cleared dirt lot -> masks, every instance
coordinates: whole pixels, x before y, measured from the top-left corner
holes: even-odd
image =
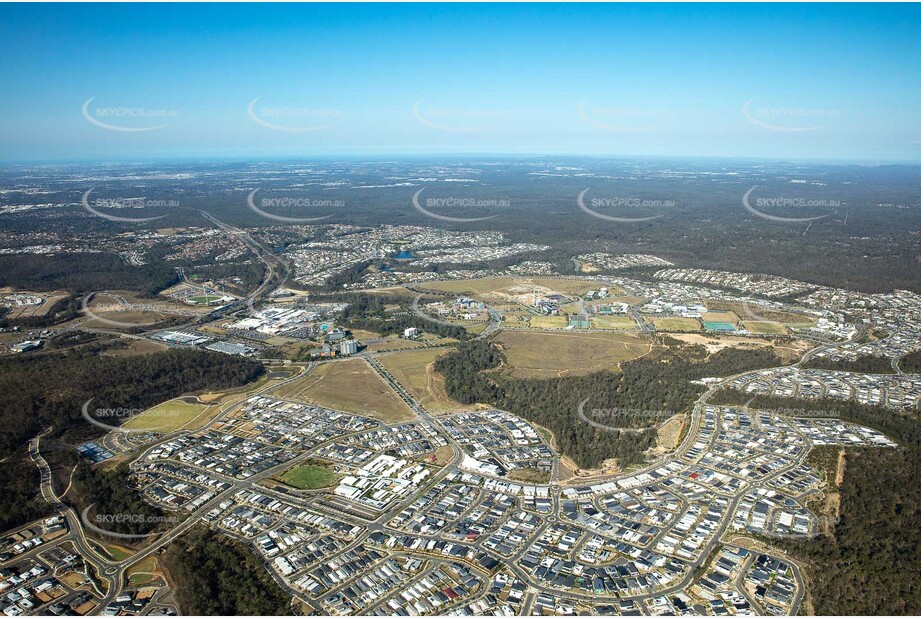
[[[700,334],[670,334],[672,338],[691,344],[703,345],[707,350],[711,354],[727,348],[755,349],[759,348],[772,347],[780,358],[785,361],[796,360],[800,358],[806,350],[810,349],[813,345],[801,340],[769,339],[756,338],[737,336],[715,336]]]

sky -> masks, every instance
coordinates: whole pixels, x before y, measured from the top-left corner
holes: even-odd
[[[375,4],[93,4],[1,4],[0,13],[0,159],[5,162],[185,159],[474,154],[535,154],[761,158],[765,159],[921,162],[921,6],[874,4]]]

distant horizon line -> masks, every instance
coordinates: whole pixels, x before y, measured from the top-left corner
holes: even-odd
[[[34,165],[104,165],[117,164],[136,165],[158,163],[192,164],[197,163],[248,163],[289,161],[294,162],[345,160],[359,160],[373,162],[397,159],[423,159],[430,160],[467,158],[516,159],[602,159],[641,160],[702,160],[768,162],[777,162],[874,166],[894,165],[921,166],[921,155],[918,159],[848,158],[773,156],[704,155],[620,154],[523,153],[459,152],[453,153],[382,153],[291,155],[167,155],[142,158],[70,158],[48,159],[0,159],[0,167],[10,167]]]

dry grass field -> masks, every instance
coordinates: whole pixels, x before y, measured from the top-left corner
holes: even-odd
[[[461,409],[472,409],[474,406],[465,406],[451,399],[444,390],[444,378],[434,370],[434,362],[440,357],[453,351],[453,348],[426,349],[414,350],[385,355],[377,359],[394,377],[423,407],[434,412]]]
[[[816,318],[803,314],[766,308],[755,304],[746,305],[740,302],[709,300],[705,303],[708,308],[714,310],[731,311],[745,319],[768,322],[777,322],[788,325],[806,325],[811,326],[815,325]]]
[[[657,330],[667,332],[696,332],[701,330],[702,326],[699,320],[693,318],[671,317],[653,317],[644,319],[654,325]]]
[[[159,433],[169,433],[189,423],[191,429],[192,422],[203,416],[207,416],[206,409],[210,406],[194,403],[189,403],[178,399],[174,399],[155,406],[130,419],[122,426],[129,429],[151,431]],[[216,413],[218,407],[214,406],[214,410]]]
[[[151,340],[141,339],[137,339],[130,342],[126,348],[106,350],[101,354],[105,356],[137,356],[154,353],[167,350],[168,346]]]
[[[709,311],[703,314],[703,320],[709,322],[724,322],[733,324],[734,326],[738,326],[740,319],[736,313],[731,311]]]
[[[386,422],[398,422],[416,418],[410,409],[377,373],[364,361],[360,359],[330,362],[320,365],[311,374],[285,385],[275,393],[281,397],[377,418]]]
[[[532,316],[529,323],[530,327],[536,329],[562,329],[566,327],[568,323],[566,316]]]
[[[430,289],[460,294],[473,295],[486,295],[496,293],[510,295],[520,293],[513,288],[522,288],[535,287],[566,295],[582,295],[593,289],[597,290],[599,286],[597,282],[588,280],[568,279],[548,277],[493,277],[489,278],[461,280],[426,283],[418,286],[423,289]],[[612,289],[610,294],[618,294],[620,290]]]
[[[782,324],[776,322],[756,321],[743,321],[743,327],[749,332],[755,334],[783,335],[788,333],[788,329]]]
[[[689,344],[696,344],[704,346],[709,354],[712,354],[726,348],[754,349],[772,347],[777,355],[785,362],[799,359],[813,344],[800,340],[791,341],[782,339],[764,339],[740,336],[726,335],[682,334],[672,334],[671,337]]]
[[[630,316],[616,315],[595,315],[590,318],[591,323],[593,328],[598,329],[607,329],[628,330],[638,328],[636,323]]]
[[[649,340],[637,335],[609,332],[549,332],[503,331],[494,339],[505,351],[511,376],[515,378],[546,378],[585,374],[602,370],[617,370],[620,362],[635,359],[649,352],[654,345]]]

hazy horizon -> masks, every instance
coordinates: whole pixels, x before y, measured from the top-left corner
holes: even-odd
[[[428,156],[566,156],[730,158],[889,163],[921,161],[921,59],[916,48],[917,5],[724,5],[339,5],[232,5],[217,11],[206,5],[5,5],[0,10],[5,94],[0,106],[0,161],[36,162]]]

